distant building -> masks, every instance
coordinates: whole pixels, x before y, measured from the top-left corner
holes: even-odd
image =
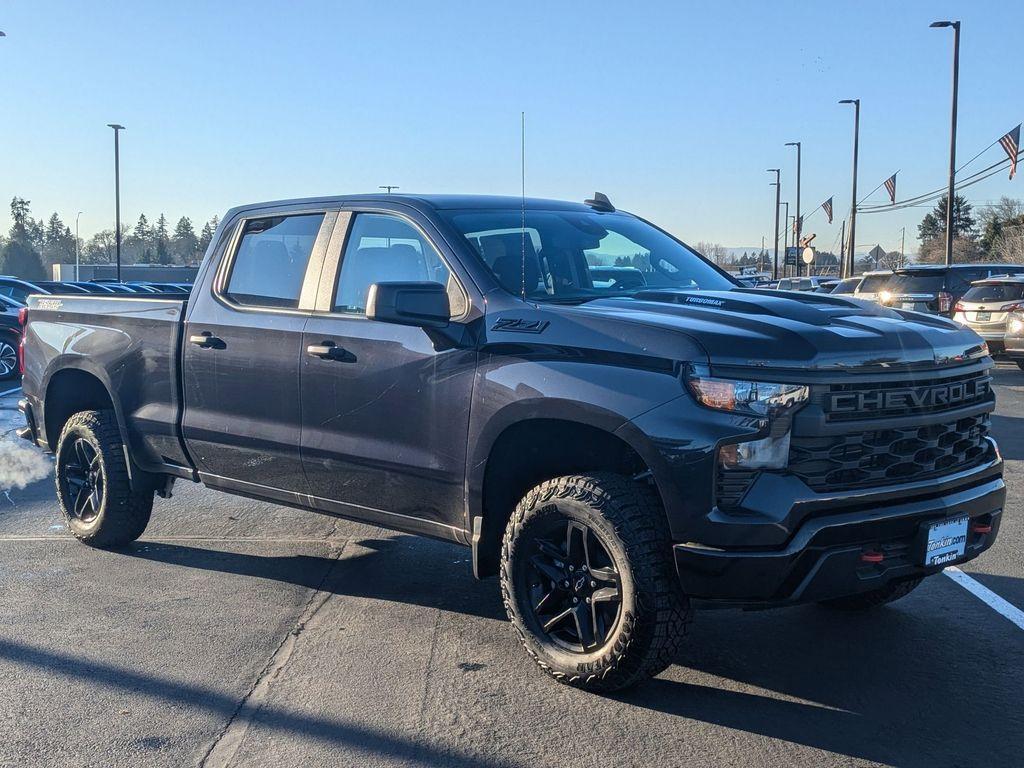
[[[136,281],[186,283],[193,283],[198,271],[198,267],[152,264],[121,264],[121,281]],[[116,266],[112,264],[82,264],[79,268],[79,280],[86,281],[97,279],[113,280],[117,278]],[[53,280],[76,280],[76,269],[74,264],[53,264],[52,269]]]

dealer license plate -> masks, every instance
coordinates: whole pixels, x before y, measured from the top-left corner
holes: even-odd
[[[965,515],[931,524],[928,529],[925,552],[924,565],[929,566],[940,565],[954,562],[964,556],[966,543],[969,517]]]

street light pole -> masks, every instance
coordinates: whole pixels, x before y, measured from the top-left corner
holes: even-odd
[[[79,227],[79,218],[82,212],[80,210],[76,215],[75,224],[76,222],[75,235],[76,245],[75,268],[75,278],[76,282],[80,280],[80,250]]]
[[[117,282],[121,282],[121,232],[120,209],[119,174],[119,131],[124,130],[124,126],[117,124],[108,124],[114,131],[115,171],[115,239],[116,261],[116,276]]]
[[[379,185],[379,188],[386,190],[387,194],[391,194],[393,189],[399,189],[400,187],[396,185]]]
[[[802,223],[801,218],[801,197],[800,193],[801,177],[801,142],[788,142],[785,146],[795,146],[797,153],[796,201],[796,214],[795,244],[797,248],[796,275],[798,278],[801,273],[801,256],[800,252]]]
[[[781,188],[780,181],[780,169],[767,169],[767,172],[776,174],[776,180],[770,184],[776,187],[774,227],[774,250],[773,273],[773,280],[778,280],[779,252],[779,222],[780,192]]]
[[[956,144],[957,122],[959,58],[961,21],[937,21],[930,24],[931,28],[942,28],[951,27],[954,33],[953,46],[951,122],[950,143],[950,156],[946,221],[946,241],[945,262],[947,266],[951,265],[953,260],[953,233],[956,161]]]
[[[789,219],[790,219],[789,212],[789,202],[786,201],[781,204],[785,207],[785,214],[783,220],[784,248],[783,249],[784,260],[785,262],[785,255],[788,251],[788,247]],[[785,270],[785,263],[783,263],[783,273]]]
[[[853,104],[855,109],[853,155],[852,188],[849,235],[849,256],[847,261],[844,253],[843,263],[840,268],[843,277],[851,276],[854,271],[855,255],[856,229],[857,197],[859,134],[860,99],[845,99],[838,103],[843,104]]]

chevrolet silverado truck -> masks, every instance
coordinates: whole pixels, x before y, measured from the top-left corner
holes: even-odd
[[[598,195],[583,203],[480,196],[395,195],[304,199],[242,206],[224,215],[189,297],[52,295],[29,298],[23,338],[25,437],[55,455],[57,499],[70,533],[93,547],[125,547],[144,532],[154,504],[180,478],[215,489],[468,545],[476,577],[498,576],[507,614],[527,653],[553,678],[591,691],[620,689],[666,668],[678,651],[695,606],[756,608],[815,602],[841,609],[865,609],[898,599],[947,565],[970,560],[994,544],[1005,502],[1002,461],[988,428],[994,400],[987,347],[975,333],[944,318],[825,294],[747,289],[675,237]]]

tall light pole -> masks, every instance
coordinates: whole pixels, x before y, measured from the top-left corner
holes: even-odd
[[[857,191],[858,167],[860,99],[845,99],[838,102],[842,104],[853,104],[855,113],[854,122],[853,162],[852,179],[852,191],[849,234],[849,259],[844,258],[841,268],[841,276],[845,278],[852,275],[854,270],[856,233]]]
[[[386,190],[387,194],[391,194],[393,189],[399,189],[400,187],[396,185],[379,185],[379,188]]]
[[[800,263],[801,257],[800,251],[802,223],[801,216],[801,198],[800,194],[801,176],[801,142],[788,142],[785,146],[795,146],[797,154],[796,198],[796,214],[795,244],[797,248],[796,275],[799,278],[801,271]]]
[[[787,201],[781,203],[785,208],[785,215],[783,220],[784,245],[783,249],[784,259],[788,248],[789,218],[790,220],[789,211],[789,202]]]
[[[117,124],[108,124],[114,131],[115,173],[115,239],[116,261],[116,276],[117,282],[121,282],[121,232],[120,209],[119,176],[119,131],[124,130],[124,126]]]
[[[76,223],[75,234],[76,245],[75,262],[75,278],[76,282],[80,280],[80,250],[79,227],[79,218],[82,212],[80,210],[76,215],[75,225]]]
[[[776,176],[775,181],[769,184],[776,187],[775,205],[774,230],[774,248],[773,275],[773,280],[778,280],[779,252],[779,219],[780,197],[780,169],[766,169],[770,173],[775,173]]]
[[[953,47],[951,123],[950,142],[950,156],[947,207],[946,218],[946,241],[945,262],[947,266],[952,265],[953,249],[953,234],[956,158],[957,109],[958,105],[958,84],[960,33],[961,21],[937,21],[930,24],[931,28],[943,28],[950,27],[954,30]]]

